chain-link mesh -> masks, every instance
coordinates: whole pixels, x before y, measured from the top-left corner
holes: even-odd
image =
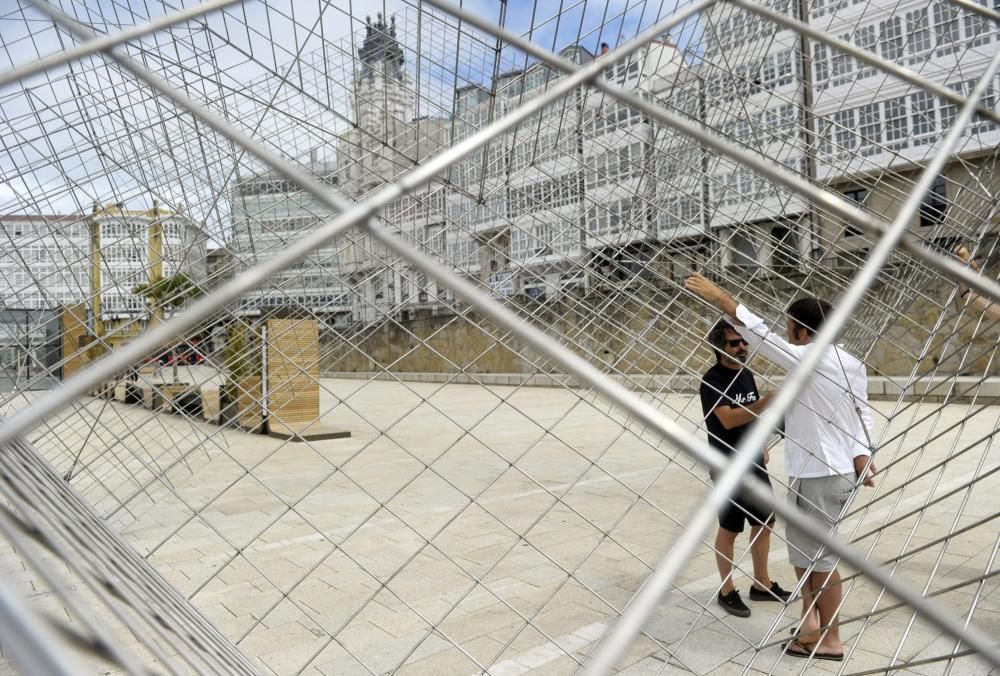
[[[0,384],[2,392],[0,639],[6,669],[37,673],[573,673],[797,673],[829,664],[840,673],[970,673],[1000,666],[996,451],[1000,288],[997,284],[1000,15],[996,6],[969,0],[649,3],[504,1],[461,7],[439,0],[191,3],[17,2],[1,9],[0,236]],[[706,442],[703,378],[723,346],[708,337],[721,312],[683,283],[701,272],[783,335],[791,301],[813,295],[834,304],[814,354],[837,355],[833,368],[751,353],[747,368],[774,404],[763,410],[740,401],[768,454],[777,527],[739,537],[731,558],[712,533],[717,507],[752,463],[753,443],[731,464]],[[863,443],[874,451],[875,487],[852,490],[833,537],[786,502],[788,441],[768,434],[781,416],[821,414],[809,387],[852,381],[855,356],[868,372],[864,387],[840,404],[872,418]],[[808,527],[841,559],[840,662],[799,635],[802,587],[786,557],[786,526]],[[790,602],[758,593],[747,619],[725,612],[720,566],[742,593],[773,580],[794,594]]]

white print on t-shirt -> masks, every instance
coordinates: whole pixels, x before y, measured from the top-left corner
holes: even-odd
[[[757,394],[753,392],[748,393],[744,393],[740,392],[742,393],[737,393],[733,399],[734,403],[738,405],[742,405],[755,402],[757,399]]]

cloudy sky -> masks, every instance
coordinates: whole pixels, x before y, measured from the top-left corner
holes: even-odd
[[[0,134],[5,140],[0,152],[0,212],[79,212],[95,201],[148,201],[148,186],[157,186],[160,200],[177,207],[216,208],[219,182],[230,179],[232,149],[217,143],[210,148],[176,112],[95,57],[0,89]],[[439,20],[417,20],[416,0],[269,0],[248,2],[144,39],[131,50],[145,65],[225,115],[233,113],[222,105],[240,90],[267,78],[301,77],[298,57],[338,43],[342,72],[331,66],[329,77],[345,89],[329,101],[346,109],[334,122],[339,125],[350,115],[347,91],[352,76],[346,69],[368,16],[397,14],[412,33],[403,38],[410,72],[421,71],[421,111],[448,109],[455,86],[490,79],[493,41],[486,36],[462,35]],[[675,9],[661,0],[510,0],[504,11],[506,27],[549,49],[558,49],[578,42],[594,52],[602,41],[616,45]],[[73,41],[25,4],[0,2],[1,69],[7,69],[65,48]],[[156,3],[145,0],[62,0],[63,10],[105,34],[172,11],[174,3]],[[465,0],[465,7],[498,22],[503,8],[496,0]],[[525,63],[524,54],[508,48],[502,51],[502,63],[518,68]],[[236,119],[246,131],[262,133],[250,114]],[[308,137],[288,144],[308,148]],[[416,44],[413,29],[419,22],[421,38]]]

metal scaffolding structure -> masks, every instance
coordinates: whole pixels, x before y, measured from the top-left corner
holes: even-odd
[[[1000,667],[997,480],[1000,175],[1000,9],[978,0],[906,0],[897,4],[838,0],[697,0],[681,3],[509,0],[465,6],[445,0],[212,0],[196,3],[21,0],[1,10],[0,286],[1,528],[7,543],[0,564],[0,666],[29,673],[460,673],[802,673],[825,655],[788,653],[800,627],[800,602],[754,604],[752,621],[725,614],[710,527],[737,491],[776,513],[770,561],[790,589],[784,525],[810,533],[843,564],[841,673],[962,673]],[[774,397],[728,457],[707,442],[697,392],[719,346],[709,341],[720,310],[684,281],[700,272],[785,334],[785,311],[803,295],[831,300],[830,316],[790,365],[753,353],[747,367]],[[821,413],[804,392],[827,379],[862,420],[877,469],[874,487],[854,486],[833,532],[779,494],[794,490],[781,465],[789,443],[774,435],[786,415]],[[740,580],[758,569],[748,547],[729,561]],[[773,493],[749,470],[766,447]],[[859,402],[843,354],[863,365]]]

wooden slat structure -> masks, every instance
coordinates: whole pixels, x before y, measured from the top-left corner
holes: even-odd
[[[320,420],[319,324],[317,320],[302,318],[268,318],[266,324],[267,428],[272,437],[295,442],[328,440],[349,437],[350,431],[321,427]]]
[[[267,336],[266,345],[267,410],[269,426],[289,427],[316,422],[319,415],[319,347],[318,322],[314,319],[292,319],[266,319]]]

